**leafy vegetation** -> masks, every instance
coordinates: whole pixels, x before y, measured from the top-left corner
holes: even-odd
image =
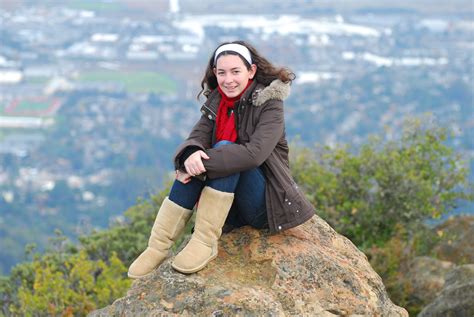
[[[382,278],[392,300],[409,311],[410,315],[417,315],[426,304],[411,296],[412,286],[403,276],[411,260],[417,256],[425,255],[437,257],[432,248],[442,239],[426,223],[426,219],[437,219],[453,210],[461,200],[473,200],[472,184],[468,183],[468,172],[459,153],[454,153],[446,143],[450,134],[447,129],[416,119],[406,122],[401,139],[385,142],[375,137],[361,147],[358,153],[352,153],[347,146],[335,149],[323,148],[315,152],[305,149],[297,150],[293,160],[292,171],[298,183],[302,186],[321,217],[327,221],[340,233],[348,237],[367,254],[372,265]]]
[[[445,129],[427,125],[415,120],[407,124],[401,140],[384,142],[374,137],[355,154],[347,147],[334,149],[324,148],[314,152],[307,149],[296,149],[292,162],[294,176],[318,211],[338,232],[350,238],[369,255],[372,264],[382,277],[393,301],[409,309],[412,314],[418,312],[423,303],[413,301],[410,297],[410,286],[401,279],[401,269],[409,259],[422,254],[432,254],[433,243],[442,237],[432,233],[424,223],[427,218],[438,217],[450,211],[460,199],[473,199],[472,190],[467,180],[467,172],[458,154],[454,153],[446,144],[448,133]],[[125,212],[127,221],[117,221],[108,230],[96,232],[80,238],[78,246],[71,243],[59,232],[50,242],[48,250],[41,255],[36,253],[33,246],[27,247],[26,254],[32,260],[16,265],[10,275],[0,279],[1,307],[4,315],[44,316],[80,316],[110,303],[116,298],[123,296],[131,282],[126,277],[127,267],[146,246],[151,226],[159,207],[169,190],[169,183],[166,189],[146,200],[141,200]]]
[[[385,142],[375,137],[361,147],[358,153],[352,153],[347,146],[335,149],[323,148],[315,152],[305,149],[298,151],[292,161],[292,170],[296,180],[304,189],[313,205],[318,209],[319,214],[339,232],[347,236],[357,245],[363,248],[388,241],[395,234],[397,225],[402,225],[410,231],[418,226],[422,220],[429,218],[438,218],[454,208],[461,199],[472,199],[472,189],[468,188],[467,170],[459,154],[453,153],[452,149],[445,144],[449,133],[446,129],[425,124],[420,119],[407,122],[400,140]]]

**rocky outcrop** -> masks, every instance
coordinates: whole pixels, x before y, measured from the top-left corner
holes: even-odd
[[[452,217],[440,225],[435,228],[436,231],[443,234],[444,239],[439,242],[435,247],[433,251],[437,258],[445,261],[449,261],[458,264],[474,263],[474,238],[474,216],[459,216],[457,217]]]
[[[455,267],[455,264],[446,261],[442,261],[429,257],[424,256],[422,257],[417,257],[411,261],[408,272],[407,272],[405,277],[411,286],[410,295],[415,300],[424,303],[428,303],[434,300],[445,284],[446,275]]]
[[[444,317],[448,316],[465,317],[470,317],[474,316],[474,264],[460,265],[447,274],[445,284],[439,295],[432,303],[425,307],[419,315],[419,317]]]
[[[204,269],[196,274],[186,275],[175,272],[170,265],[170,260],[166,261],[147,278],[135,281],[125,297],[117,300],[112,305],[94,312],[89,316],[156,316],[160,315],[241,316],[283,316],[287,315],[318,316],[409,316],[405,310],[393,304],[388,297],[381,279],[371,267],[365,255],[356,248],[349,240],[335,232],[326,222],[316,216],[304,224],[276,235],[246,227],[231,232],[222,236],[220,241],[219,256]]]

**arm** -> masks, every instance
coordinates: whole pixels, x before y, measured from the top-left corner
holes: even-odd
[[[272,100],[261,106],[263,108],[260,114],[258,123],[254,132],[250,137],[250,141],[245,144],[232,144],[226,145],[216,148],[205,150],[210,158],[203,161],[208,177],[213,178],[221,177],[260,166],[271,154],[284,132],[284,119],[283,102],[278,100]]]
[[[173,161],[175,166],[175,170],[180,170],[184,171],[184,162],[190,155],[199,150],[205,150],[211,147],[213,127],[213,123],[206,116],[202,116],[199,120],[194,126],[191,132],[188,137],[177,149],[175,153]]]

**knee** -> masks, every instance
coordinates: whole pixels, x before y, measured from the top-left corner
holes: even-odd
[[[223,145],[232,144],[233,144],[235,143],[230,141],[224,140],[222,140],[220,141],[215,144],[214,144],[213,148],[215,148],[219,147]]]

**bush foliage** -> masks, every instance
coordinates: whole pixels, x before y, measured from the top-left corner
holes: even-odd
[[[354,154],[348,146],[335,148],[319,147],[314,151],[307,149],[292,149],[292,171],[296,181],[302,187],[322,218],[328,221],[339,233],[343,234],[368,253],[374,267],[382,276],[394,301],[402,305],[411,305],[408,295],[409,287],[400,280],[400,267],[406,258],[422,252],[427,254],[429,247],[418,230],[427,218],[437,218],[451,210],[460,199],[473,199],[467,179],[467,172],[458,155],[446,143],[449,133],[440,127],[423,125],[421,121],[414,120],[406,125],[401,138],[395,141],[384,141],[374,137]],[[80,238],[78,246],[71,244],[59,233],[51,241],[49,250],[41,255],[35,254],[30,261],[18,264],[8,277],[0,277],[1,308],[4,315],[27,316],[82,316],[95,309],[108,305],[115,299],[124,295],[131,282],[126,277],[127,267],[146,246],[150,230],[159,207],[169,190],[169,183],[166,189],[147,200],[141,200],[125,212],[127,222],[117,222],[108,229]],[[416,246],[411,245],[409,253],[406,249],[412,236],[416,236]],[[29,246],[26,253],[32,256],[35,247]],[[419,311],[418,305],[411,311]]]
[[[449,132],[441,127],[423,125],[421,120],[413,120],[406,123],[401,139],[393,141],[384,141],[375,137],[353,154],[347,146],[332,149],[325,147],[312,152],[308,149],[297,150],[292,160],[292,171],[297,182],[302,186],[321,217],[327,221],[339,232],[347,236],[357,245],[363,248],[389,240],[394,234],[397,225],[402,225],[410,231],[415,230],[422,220],[429,218],[438,218],[454,208],[460,199],[473,199],[468,187],[467,169],[462,163],[461,157],[445,144]]]

